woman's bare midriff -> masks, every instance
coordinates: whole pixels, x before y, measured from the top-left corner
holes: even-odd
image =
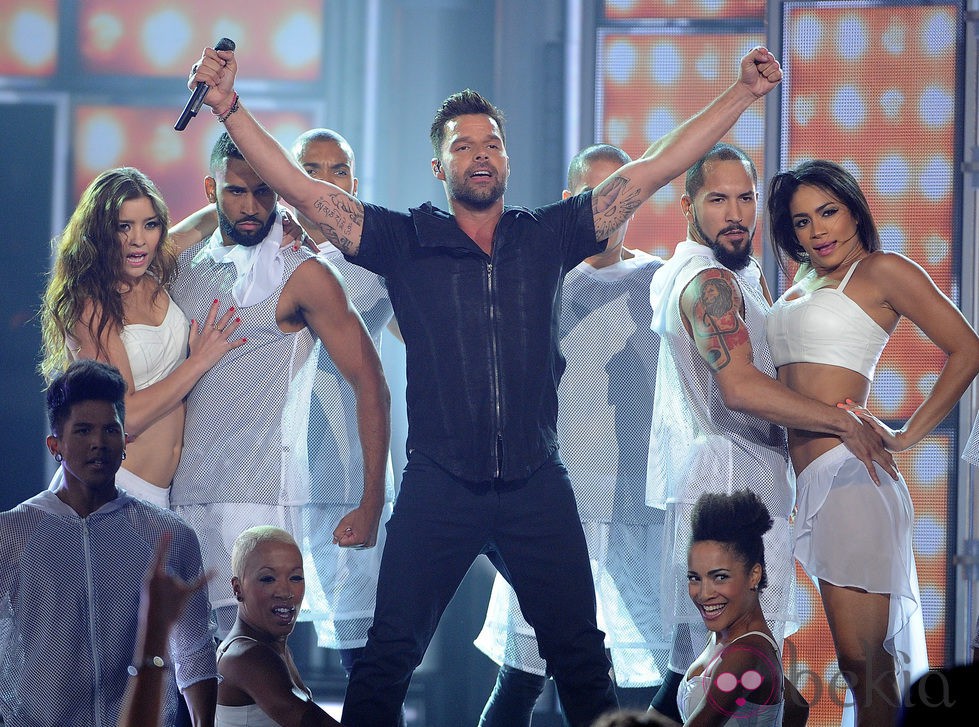
[[[126,447],[127,457],[123,464],[124,468],[148,482],[162,488],[170,486],[181,453],[185,412],[183,404],[150,426]]]
[[[799,394],[834,407],[848,399],[865,405],[870,389],[870,382],[863,376],[848,369],[824,364],[804,363],[794,363],[781,366],[778,371],[778,380]],[[789,428],[788,433],[789,451],[795,473],[799,474],[815,459],[841,443],[841,439],[834,435]]]

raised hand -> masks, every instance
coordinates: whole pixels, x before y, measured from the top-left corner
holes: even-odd
[[[739,81],[743,84],[757,97],[762,97],[776,87],[782,81],[782,70],[780,64],[768,50],[760,45],[749,51],[741,60],[740,68]]]
[[[155,558],[144,576],[139,605],[137,642],[134,651],[134,665],[143,665],[151,657],[163,657],[167,652],[170,632],[192,596],[205,586],[214,573],[205,574],[188,582],[178,576],[170,574],[167,569],[167,552],[172,541],[172,533],[163,532],[157,545]],[[143,727],[160,725],[160,716],[166,685],[163,668],[134,668],[129,672],[135,677],[129,680],[117,727]],[[194,685],[187,690],[202,690],[202,686]],[[213,700],[210,707],[213,713]]]
[[[163,532],[158,544],[154,561],[144,578],[140,604],[140,623],[146,629],[153,630],[153,637],[166,636],[172,626],[178,619],[190,597],[204,586],[213,573],[204,574],[189,583],[177,576],[172,575],[166,570],[167,554],[172,538],[170,532]]]
[[[192,66],[188,83],[188,89],[195,90],[199,81],[208,85],[208,91],[203,100],[204,104],[214,108],[223,109],[230,106],[234,97],[234,83],[237,70],[237,65],[233,51],[216,51],[210,47],[205,48],[199,61]]]

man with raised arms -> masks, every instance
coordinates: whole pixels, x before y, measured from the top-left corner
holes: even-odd
[[[309,177],[245,109],[233,88],[237,66],[234,53],[207,49],[192,73],[189,85],[208,84],[206,100],[260,176],[313,222],[350,260],[384,276],[406,346],[409,414],[408,459],[382,559],[375,616],[363,657],[354,664],[341,721],[349,727],[396,725],[412,672],[422,659],[442,612],[476,556],[485,552],[511,583],[548,663],[571,725],[584,726],[616,705],[601,631],[596,627],[595,598],[586,546],[568,476],[558,456],[556,433],[557,386],[564,364],[556,341],[559,291],[565,272],[604,249],[604,242],[651,194],[681,173],[730,128],[744,110],[781,81],[781,66],[765,48],[754,48],[742,59],[739,79],[704,110],[674,130],[592,191],[535,210],[504,206],[503,196],[509,172],[502,113],[479,94],[468,90],[448,97],[437,113],[431,129],[433,176],[444,184],[449,211],[427,204],[404,213],[366,204],[337,187]]]

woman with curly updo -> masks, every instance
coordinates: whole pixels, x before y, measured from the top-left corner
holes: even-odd
[[[688,557],[688,592],[712,636],[706,648],[687,670],[678,692],[678,705],[685,725],[781,725],[784,711],[783,676],[780,653],[760,607],[759,592],[767,586],[763,536],[772,526],[772,520],[765,505],[753,492],[746,490],[727,495],[710,492],[701,496],[692,512],[692,534]]]

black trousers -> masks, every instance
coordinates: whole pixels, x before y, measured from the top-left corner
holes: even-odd
[[[514,588],[526,619],[535,628],[541,653],[553,676],[566,714],[573,727],[590,725],[598,716],[617,707],[601,630],[597,629],[595,595],[586,545],[567,472],[556,453],[526,480],[475,483],[456,478],[423,455],[413,452],[405,469],[400,493],[387,528],[387,540],[380,568],[376,611],[363,656],[353,664],[341,721],[347,727],[395,727],[413,671],[421,661],[444,610],[475,558],[485,552]]]

